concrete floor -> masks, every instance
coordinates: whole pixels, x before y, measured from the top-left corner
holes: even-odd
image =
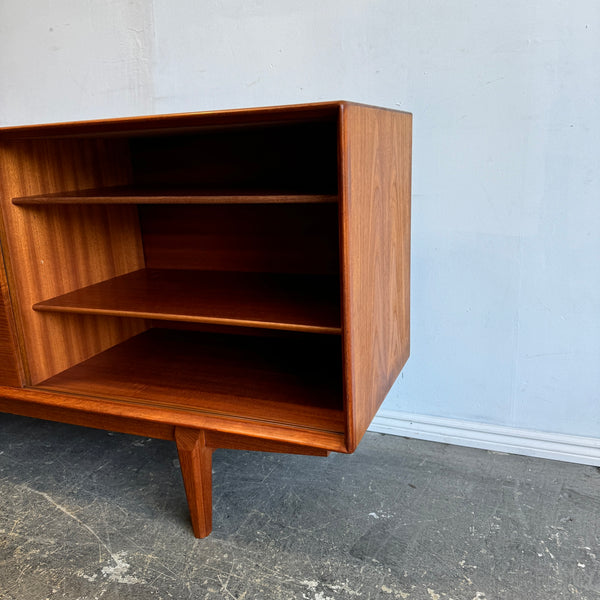
[[[1,600],[90,599],[270,599],[343,600],[347,599],[470,600],[600,599],[600,473],[598,468],[515,456],[369,433],[353,456],[331,455],[328,459],[218,450],[214,456],[214,531],[207,540],[192,537],[174,443],[164,442],[0,414],[0,596]]]

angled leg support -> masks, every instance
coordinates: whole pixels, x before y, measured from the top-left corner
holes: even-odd
[[[298,444],[271,440],[259,439],[243,435],[182,427],[175,427],[174,436],[178,451],[181,470],[188,502],[193,531],[196,537],[201,538],[207,537],[211,533],[212,527],[212,454],[215,448],[227,448],[244,450],[325,456],[329,454],[328,450],[316,447],[304,446]]]
[[[193,531],[196,537],[203,538],[209,535],[212,529],[212,458],[213,448],[207,447],[206,431],[175,427],[175,439],[178,451],[181,470],[188,502]]]

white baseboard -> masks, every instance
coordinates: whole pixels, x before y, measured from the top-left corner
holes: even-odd
[[[455,419],[408,413],[391,410],[380,410],[375,417],[369,429],[371,431],[458,445],[523,455],[590,465],[600,466],[600,438],[594,438],[536,431]]]

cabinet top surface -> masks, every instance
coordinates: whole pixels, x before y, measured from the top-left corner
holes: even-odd
[[[204,128],[268,124],[322,120],[334,120],[347,106],[361,106],[383,111],[404,112],[393,109],[376,107],[347,101],[331,101],[327,102],[299,104],[283,106],[260,107],[184,113],[140,116],[120,118],[30,125],[0,128],[0,139],[28,139],[54,137],[128,135],[155,133],[180,133]]]

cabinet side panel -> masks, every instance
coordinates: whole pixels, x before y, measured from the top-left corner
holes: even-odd
[[[410,114],[345,104],[342,111],[341,134],[341,234],[343,302],[344,366],[347,385],[347,442],[350,452],[356,447],[409,356],[410,246],[411,146],[412,118]]]
[[[17,387],[21,386],[20,362],[11,325],[10,306],[5,270],[2,264],[0,254],[0,385],[4,385]]]
[[[27,383],[35,384],[127,338],[143,329],[142,324],[120,319],[96,317],[68,317],[57,315],[46,315],[31,310],[35,303],[72,290],[141,268],[144,264],[137,210],[134,206],[95,206],[89,205],[24,207],[12,205],[12,197],[129,183],[130,172],[127,140],[73,139],[69,140],[39,140],[4,142],[0,148],[0,196],[4,220],[3,246],[18,335],[24,351]]]

